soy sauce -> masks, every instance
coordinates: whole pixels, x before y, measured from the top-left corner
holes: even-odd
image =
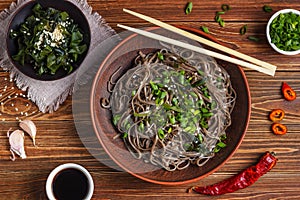
[[[68,169],[62,170],[62,171],[58,173],[54,179],[53,184],[53,192],[56,199],[61,200],[81,200],[85,198],[87,194],[89,187],[88,180],[84,173],[76,169],[70,168]]]

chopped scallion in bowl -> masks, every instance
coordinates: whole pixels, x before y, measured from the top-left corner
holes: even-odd
[[[267,37],[268,41],[274,50],[282,54],[287,55],[295,55],[300,53],[300,13],[298,10],[290,9],[285,9],[277,12],[271,17],[267,25],[266,32]]]

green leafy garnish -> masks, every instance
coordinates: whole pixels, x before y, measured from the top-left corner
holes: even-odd
[[[220,26],[224,27],[225,26],[225,22],[224,21],[220,15],[216,15],[215,17],[215,21],[219,23]]]
[[[231,9],[230,5],[226,4],[222,4],[222,6],[221,7],[223,11],[227,12],[227,11],[231,10]]]
[[[251,41],[258,42],[260,41],[260,38],[253,36],[248,36],[247,39]]]
[[[266,5],[264,5],[263,8],[264,11],[268,13],[272,12],[273,10],[270,6]]]
[[[218,22],[221,27],[225,27],[225,22],[221,16],[219,15],[224,15],[227,11],[231,10],[231,7],[227,4],[222,4],[221,7],[222,11],[217,11],[215,17],[215,21]]]
[[[162,61],[164,60],[164,57],[162,53],[160,52],[158,52],[157,55],[158,59]]]
[[[290,12],[288,13],[282,13],[273,20],[270,25],[270,32],[271,42],[277,46],[280,49],[284,51],[292,51],[299,50],[300,48],[300,16],[294,13]]]
[[[217,143],[215,148],[214,149],[215,154],[216,153],[220,151],[222,148],[226,147],[226,144],[223,142],[221,141]]]
[[[190,14],[192,12],[193,4],[192,2],[188,2],[186,6],[185,12],[186,14]]]
[[[165,134],[163,130],[162,129],[158,129],[158,133],[157,134],[159,138],[160,140],[161,138],[161,140],[165,138]]]
[[[217,10],[216,15],[221,15],[225,14],[225,11],[218,11]]]
[[[209,33],[209,29],[205,26],[201,26],[201,29],[204,31],[202,32]]]
[[[242,26],[240,30],[240,34],[243,35],[247,32],[247,25],[243,25],[245,26]]]
[[[18,42],[18,53],[12,56],[13,60],[19,63],[23,66],[27,64],[31,65],[36,71],[38,75],[46,74],[50,74],[54,75],[60,69],[62,69],[69,73],[73,71],[73,64],[78,60],[80,55],[84,54],[87,50],[87,44],[84,43],[84,38],[83,33],[70,17],[68,13],[64,11],[60,11],[53,8],[43,8],[40,4],[36,4],[32,9],[33,15],[27,17],[25,21],[15,30],[10,30],[10,37]]]

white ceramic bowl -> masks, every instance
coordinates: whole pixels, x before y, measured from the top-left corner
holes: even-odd
[[[266,29],[266,33],[267,39],[272,48],[279,53],[285,55],[295,55],[300,53],[300,50],[292,51],[285,51],[278,48],[275,44],[271,42],[270,31],[270,26],[272,22],[275,18],[281,14],[288,13],[292,12],[298,15],[300,15],[300,11],[293,9],[282,9],[284,10],[280,10],[273,14],[269,20]]]
[[[59,174],[62,170],[69,169],[76,169],[82,172],[86,177],[89,185],[87,193],[84,199],[85,200],[90,200],[92,197],[94,190],[94,184],[92,176],[90,174],[87,169],[86,170],[83,166],[73,163],[67,163],[58,166],[54,169],[52,170],[47,179],[46,184],[46,193],[49,200],[56,200],[53,190],[53,182],[57,174]]]

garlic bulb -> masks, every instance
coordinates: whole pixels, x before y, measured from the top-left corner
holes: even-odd
[[[36,134],[37,130],[35,124],[34,125],[33,121],[29,120],[24,120],[20,122],[19,125],[22,129],[30,135],[33,141],[34,146],[36,146],[35,141]]]
[[[23,159],[27,158],[26,157],[24,145],[24,132],[20,130],[16,130],[11,133],[11,134],[9,133],[11,129],[10,128],[7,132],[7,136],[9,137],[10,150],[12,154],[11,160],[14,161],[15,159],[15,153],[21,157]]]

